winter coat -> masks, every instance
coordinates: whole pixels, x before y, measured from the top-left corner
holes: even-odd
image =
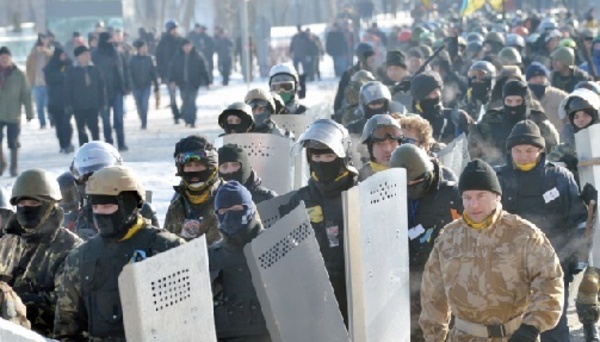
[[[535,95],[532,95],[535,99],[539,101],[548,119],[554,126],[558,132],[562,131],[564,124],[563,120],[559,116],[558,109],[562,101],[568,94],[564,91],[560,89],[550,86],[546,87],[545,95],[539,100]]]
[[[56,291],[61,282],[61,273],[63,269],[63,263],[69,252],[82,242],[77,236],[60,226],[63,218],[62,209],[55,209],[49,217],[33,235],[27,235],[14,215],[8,223],[7,234],[0,239],[0,274],[11,277],[9,283],[27,307],[27,317],[32,324],[32,329],[46,336],[50,335],[53,329],[55,309]]]
[[[106,95],[109,102],[117,94],[123,95],[131,90],[131,83],[127,63],[123,54],[119,52],[111,45],[105,49],[100,48],[100,44],[99,47],[92,52],[92,59],[94,64],[99,70],[103,76]]]
[[[232,40],[228,37],[215,37],[215,52],[218,54],[219,64],[224,64],[231,63],[233,58],[233,51],[234,45]]]
[[[188,38],[193,44],[197,51],[201,52],[207,61],[212,60],[215,50],[215,44],[213,38],[209,36],[206,32],[202,33],[196,33],[195,31],[191,31],[188,36]]]
[[[106,105],[106,94],[104,84],[104,80],[99,69],[91,65],[83,67],[77,65],[67,70],[65,86],[65,105],[75,110],[101,110]],[[89,86],[86,85],[86,73],[89,74],[90,82]]]
[[[131,82],[133,90],[139,90],[148,88],[153,85],[156,92],[159,86],[158,81],[158,76],[157,72],[156,67],[153,60],[151,56],[143,56],[135,55],[130,58],[129,63],[129,69]]]
[[[29,120],[34,118],[32,102],[31,90],[27,81],[24,73],[14,65],[10,67],[10,76],[6,79],[4,86],[0,85],[0,122],[15,123],[21,123],[21,109],[23,105],[25,107],[26,117]]]
[[[205,86],[212,83],[212,78],[208,71],[208,67],[206,61],[203,56],[194,49],[187,55],[188,61],[187,73],[188,81],[186,84],[184,74],[186,54],[180,49],[173,58],[169,67],[168,78],[169,82],[175,82],[182,90],[189,86],[197,90],[201,86]]]
[[[335,57],[340,56],[344,56],[348,53],[349,49],[343,32],[339,30],[332,30],[327,33],[326,40],[326,51],[330,56]]]
[[[32,87],[35,86],[36,72],[38,68],[42,70],[48,63],[53,55],[53,51],[47,48],[44,48],[43,52],[38,52],[36,48],[34,47],[31,52],[28,56],[26,62],[26,73],[28,82]],[[42,54],[42,65],[38,65],[38,55]]]
[[[70,60],[60,61],[60,55],[64,52],[57,48],[52,58],[44,69],[45,79],[47,88],[48,100],[48,107],[53,108],[65,108],[65,99],[66,77],[68,70],[72,68],[72,63]]]
[[[180,50],[182,41],[182,37],[174,37],[167,33],[163,33],[163,34],[156,48],[156,62],[158,74],[162,81],[166,83],[168,74],[171,61],[174,55]]]
[[[576,66],[570,67],[570,72],[569,76],[565,77],[561,76],[558,72],[552,72],[551,77],[551,85],[556,88],[558,88],[570,94],[574,89],[576,84],[582,81],[591,81],[592,79],[587,72],[582,70]]]
[[[543,233],[531,223],[517,216],[502,210],[502,205],[497,206],[492,225],[479,231],[469,227],[462,217],[444,227],[437,239],[425,267],[421,291],[422,310],[419,321],[426,341],[473,342],[485,342],[493,339],[472,336],[449,325],[451,315],[458,319],[480,325],[503,324],[516,317],[522,317],[522,323],[536,327],[540,332],[554,328],[562,314],[564,293],[563,273],[558,259],[550,243]]]
[[[334,111],[338,110],[342,107],[345,94],[345,89],[349,84],[353,75],[360,70],[361,70],[360,63],[357,63],[344,72],[339,82],[337,91],[334,102]]]

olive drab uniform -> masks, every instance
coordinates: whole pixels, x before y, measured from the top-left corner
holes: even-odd
[[[164,224],[164,229],[174,234],[178,235],[181,233],[183,226],[187,220],[197,220],[200,224],[200,235],[205,234],[209,245],[221,239],[217,229],[218,222],[214,212],[214,198],[211,194],[203,203],[196,205],[190,202],[184,194],[184,184],[174,187],[176,193],[168,209]],[[208,191],[213,192],[217,190],[223,183],[219,178],[211,187]]]
[[[10,221],[5,235],[0,240],[0,274],[7,278],[11,278],[7,282],[19,296],[27,308],[27,318],[31,323],[33,330],[46,336],[50,335],[53,329],[55,309],[56,291],[61,282],[61,274],[64,261],[70,251],[82,242],[77,236],[60,226],[63,219],[62,210],[56,208],[54,212],[32,236],[23,236],[23,230],[14,215]]]
[[[439,341],[480,342],[501,340],[476,335],[480,329],[487,334],[486,325],[492,325],[491,330],[502,330],[501,323],[509,337],[522,324],[531,325],[543,332],[555,326],[562,314],[564,289],[563,274],[559,261],[549,241],[539,229],[527,221],[505,212],[499,203],[490,226],[481,230],[469,227],[462,217],[446,226],[439,235],[425,268],[421,292],[422,308],[420,323],[426,341]],[[451,315],[455,317],[454,327],[449,326]]]
[[[136,261],[136,257],[150,257],[183,244],[183,240],[165,231],[151,226],[147,221],[138,216],[138,222],[132,230],[139,229],[133,236],[124,240],[115,240],[105,239],[98,235],[87,241],[71,252],[65,261],[62,281],[58,290],[58,298],[56,306],[56,317],[54,329],[55,338],[68,341],[79,341],[88,339],[90,341],[125,341],[124,335],[123,314],[118,287],[118,276],[125,265]]]

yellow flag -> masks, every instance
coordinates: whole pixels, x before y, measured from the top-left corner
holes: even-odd
[[[463,16],[467,16],[472,14],[478,10],[482,7],[483,7],[486,2],[486,0],[463,0],[463,2],[461,8],[461,13]]]
[[[499,12],[502,12],[503,10],[503,6],[504,0],[488,0],[488,2],[492,7],[495,10]]]

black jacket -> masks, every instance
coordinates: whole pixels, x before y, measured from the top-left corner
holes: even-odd
[[[244,185],[252,195],[252,199],[255,204],[277,197],[277,193],[265,187],[261,186],[262,182],[261,178],[256,175],[255,171],[252,171],[249,178]]]
[[[175,54],[180,50],[182,41],[182,37],[174,37],[164,32],[156,48],[156,62],[158,74],[163,81],[166,82],[170,63]]]
[[[65,103],[66,107],[70,107],[74,110],[100,110],[106,105],[106,97],[103,77],[98,69],[91,65],[84,68],[80,66],[76,66],[67,70],[65,86]],[[91,81],[89,86],[86,85],[86,71]]]
[[[228,37],[216,37],[214,43],[215,51],[217,54],[219,59],[219,63],[224,63],[228,62],[231,63],[233,56],[233,52],[234,44],[232,40]]]
[[[48,107],[53,108],[65,108],[65,85],[67,72],[72,66],[72,61],[68,59],[64,61],[60,61],[60,56],[63,52],[63,50],[56,48],[54,54],[44,69],[45,80],[48,94]]]
[[[99,69],[103,76],[107,99],[112,99],[117,93],[124,94],[131,90],[128,68],[124,55],[118,52],[111,43],[102,44],[102,42],[99,42],[98,48],[92,52],[92,59],[95,66]]]
[[[141,89],[145,89],[154,84],[155,91],[159,88],[157,70],[155,66],[154,62],[150,56],[141,56],[135,55],[130,58],[129,63],[129,69],[131,82],[133,90]]]
[[[359,62],[344,72],[340,80],[334,102],[334,111],[338,110],[342,107],[344,98],[345,96],[344,92],[350,81],[353,75],[361,69]]]
[[[327,34],[326,39],[326,51],[329,55],[333,57],[346,55],[348,53],[349,49],[343,32],[339,30],[332,30]]]
[[[186,84],[184,75],[185,63],[185,59],[186,57],[183,50],[179,49],[177,53],[173,58],[169,67],[168,80],[176,83],[178,87],[183,88],[190,86],[197,90],[201,86],[212,83],[212,78],[208,71],[207,63],[203,56],[193,49],[188,56],[188,65],[187,69],[188,75],[188,81]]]

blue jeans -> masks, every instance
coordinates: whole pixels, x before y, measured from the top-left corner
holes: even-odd
[[[147,124],[147,117],[149,106],[149,100],[151,91],[151,87],[148,87],[144,89],[139,89],[133,90],[133,94],[135,101],[138,114],[141,120],[142,128],[146,128]]]
[[[112,132],[110,112],[111,108],[113,113],[113,120],[114,128],[116,132],[118,148],[121,149],[125,147],[125,142],[123,120],[123,93],[115,93],[113,98],[108,100],[108,105],[106,109],[102,111],[103,130],[105,141],[110,144],[114,144],[112,136]]]
[[[334,69],[336,77],[341,77],[346,70],[347,68],[347,57],[348,56],[344,55],[333,56],[334,68]]]
[[[195,125],[197,108],[196,103],[196,99],[198,94],[198,90],[193,87],[189,86],[188,87],[184,87],[180,89],[180,94],[183,104],[182,102],[181,114],[186,124],[193,126]]]
[[[46,126],[45,108],[47,107],[48,103],[47,90],[46,86],[33,86],[32,89],[33,94],[36,107],[37,115],[41,126]],[[51,124],[54,122],[50,119]]]

